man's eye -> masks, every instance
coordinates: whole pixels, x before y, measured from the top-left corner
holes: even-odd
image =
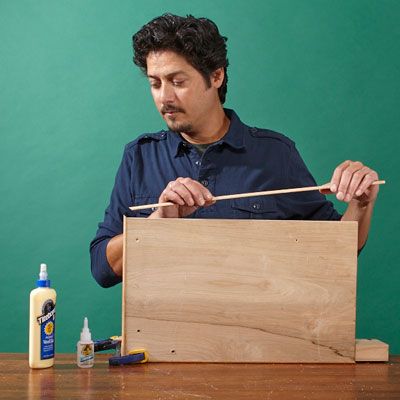
[[[151,82],[150,81],[150,86],[153,88],[158,88],[160,87],[160,83],[155,81]]]
[[[174,86],[181,86],[182,85],[184,81],[179,81],[175,80],[172,82]]]

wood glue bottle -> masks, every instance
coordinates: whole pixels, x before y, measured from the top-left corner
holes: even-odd
[[[91,333],[88,326],[88,320],[86,316],[84,319],[84,325],[80,337],[80,341],[77,342],[77,365],[82,368],[89,368],[93,366],[94,362],[94,343],[91,338]]]
[[[55,317],[56,291],[50,287],[50,281],[47,274],[47,264],[40,264],[39,280],[37,280],[37,288],[33,289],[30,294],[30,311],[29,334],[29,366],[32,368],[47,368],[53,366],[54,362],[55,348]]]

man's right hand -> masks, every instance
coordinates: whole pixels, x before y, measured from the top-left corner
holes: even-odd
[[[149,216],[149,218],[178,218],[185,217],[193,213],[200,207],[208,206],[214,204],[215,202],[212,195],[209,190],[198,182],[190,178],[184,178],[180,177],[173,181],[169,182],[167,186],[161,194],[159,198],[159,202],[171,202],[175,205],[164,207],[160,207]]]

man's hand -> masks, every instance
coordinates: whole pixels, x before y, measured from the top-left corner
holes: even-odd
[[[370,185],[376,180],[378,180],[378,174],[373,170],[358,161],[351,161],[347,160],[340,164],[334,171],[330,184],[330,188],[320,191],[325,194],[335,193],[338,200],[349,203],[347,208],[341,219],[343,221],[358,221],[358,250],[360,251],[364,246],[367,240],[369,230],[374,206],[379,190],[379,185]]]
[[[375,202],[379,189],[379,185],[371,186],[371,183],[378,179],[378,173],[358,161],[351,161],[347,160],[340,164],[334,171],[330,184],[330,190],[327,189],[320,191],[325,194],[336,193],[337,200],[348,202],[355,200],[362,206]]]
[[[191,214],[199,208],[199,207],[208,206],[214,203],[213,197],[209,190],[198,182],[189,178],[184,178],[180,177],[173,181],[169,182],[167,186],[161,194],[159,198],[159,202],[171,202],[176,205],[165,207],[160,207],[148,217],[150,218],[176,218],[185,217]]]

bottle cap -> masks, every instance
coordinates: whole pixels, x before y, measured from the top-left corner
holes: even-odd
[[[40,266],[39,280],[37,280],[37,286],[40,287],[50,287],[50,280],[48,280],[47,267],[48,266],[44,263],[41,263]]]
[[[45,263],[41,263],[40,265],[40,269],[39,278],[41,280],[47,280],[48,276],[47,271],[47,265]]]
[[[84,319],[84,324],[80,337],[80,341],[89,342],[91,341],[91,333],[88,326],[88,320],[86,316]]]

